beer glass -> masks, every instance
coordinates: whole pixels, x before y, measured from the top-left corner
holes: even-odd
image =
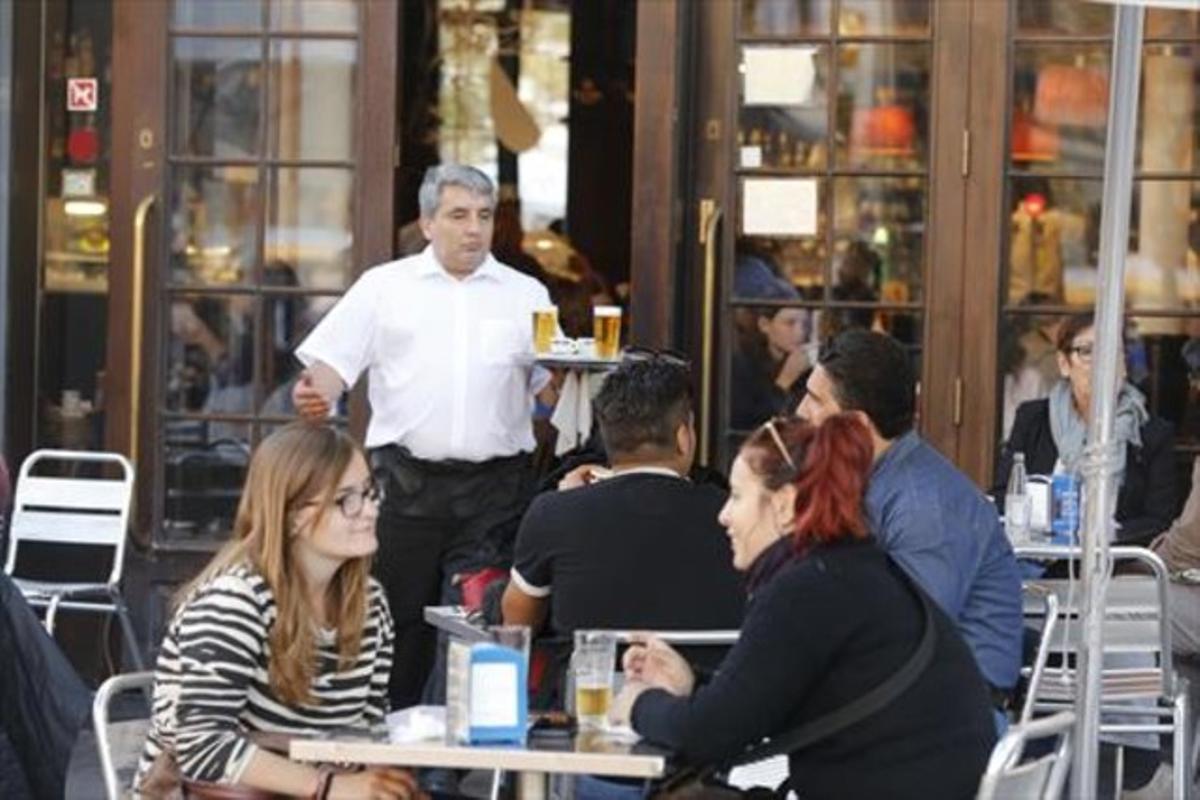
[[[595,351],[596,357],[603,359],[616,359],[620,348],[621,310],[620,306],[595,306],[593,310]]]
[[[607,632],[579,630],[575,632],[572,665],[575,688],[574,695],[575,713],[581,730],[604,730],[612,697],[612,686],[615,663],[616,639]]]
[[[544,308],[534,309],[533,314],[533,332],[534,350],[536,355],[546,355],[551,353],[551,344],[558,332],[558,311],[556,306],[549,306]]]

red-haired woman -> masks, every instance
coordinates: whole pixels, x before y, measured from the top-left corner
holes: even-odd
[[[803,798],[972,797],[989,756],[995,732],[988,694],[971,655],[952,624],[871,541],[860,506],[872,463],[872,447],[866,430],[856,417],[841,413],[817,427],[797,418],[768,422],[747,439],[732,467],[730,496],[719,517],[731,540],[735,567],[748,573],[751,600],[739,639],[709,684],[697,688],[690,668],[668,645],[653,639],[629,649],[623,662],[629,681],[614,705],[615,721],[628,721],[645,738],[671,747],[691,763],[722,763],[769,737],[780,736],[844,707],[880,686],[909,662],[932,624],[934,654],[911,684],[880,710],[789,754],[791,788]]]

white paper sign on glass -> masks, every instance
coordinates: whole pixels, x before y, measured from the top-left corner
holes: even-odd
[[[742,66],[744,83],[742,103],[746,106],[803,106],[811,101],[815,80],[814,57],[817,51],[812,47],[769,47],[744,47]]]
[[[747,178],[742,181],[742,232],[747,235],[770,236],[814,236],[817,232],[818,206],[817,180],[812,178]]]

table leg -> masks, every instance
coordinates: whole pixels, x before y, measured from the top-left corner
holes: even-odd
[[[545,800],[548,796],[547,786],[548,774],[539,772],[520,772],[517,776],[517,800]]]

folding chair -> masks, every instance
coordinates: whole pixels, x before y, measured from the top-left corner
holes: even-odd
[[[1174,798],[1184,800],[1189,787],[1192,732],[1187,683],[1173,668],[1167,592],[1168,573],[1160,557],[1143,547],[1112,547],[1112,561],[1136,564],[1143,572],[1115,576],[1109,582],[1103,621],[1103,651],[1105,656],[1122,655],[1143,662],[1133,666],[1103,667],[1101,677],[1101,709],[1100,734],[1169,733],[1173,735]],[[1058,629],[1052,636],[1051,653],[1062,653],[1061,662],[1043,669],[1035,690],[1030,693],[1031,712],[1051,712],[1074,707],[1077,677],[1074,659],[1083,644],[1083,624],[1079,616],[1082,591],[1078,582],[1072,579],[1038,580],[1031,582],[1057,597],[1060,610]],[[1018,557],[1079,559],[1079,548],[1025,546],[1016,548]],[[1153,701],[1153,705],[1144,703],[1132,704],[1128,701]]]
[[[111,708],[114,697],[126,692],[141,690],[148,698],[154,677],[152,672],[137,672],[111,676],[98,689],[93,702],[93,724],[101,768],[108,800],[120,800],[131,789],[139,757],[151,724],[148,705],[147,716],[120,722],[111,722]]]
[[[1023,798],[1029,800],[1059,800],[1069,769],[1072,731],[1075,718],[1074,712],[1066,711],[1054,715],[1012,726],[995,746],[979,787],[975,800],[999,800],[1003,798]],[[1045,755],[1023,762],[1026,746],[1030,741],[1053,737],[1057,739],[1057,744]]]
[[[119,619],[126,645],[136,669],[143,669],[142,657],[120,588],[134,479],[133,467],[125,457],[116,453],[51,450],[37,450],[24,460],[20,469],[14,497],[5,568],[32,607],[45,609],[44,624],[52,637],[59,609],[115,614]],[[77,548],[79,561],[70,564],[93,563],[102,552],[112,558],[107,576],[97,580],[67,580],[18,574],[23,571],[20,556],[23,545],[52,545],[62,549]],[[34,475],[34,468],[49,461],[76,465],[117,466],[120,478],[89,478]]]

